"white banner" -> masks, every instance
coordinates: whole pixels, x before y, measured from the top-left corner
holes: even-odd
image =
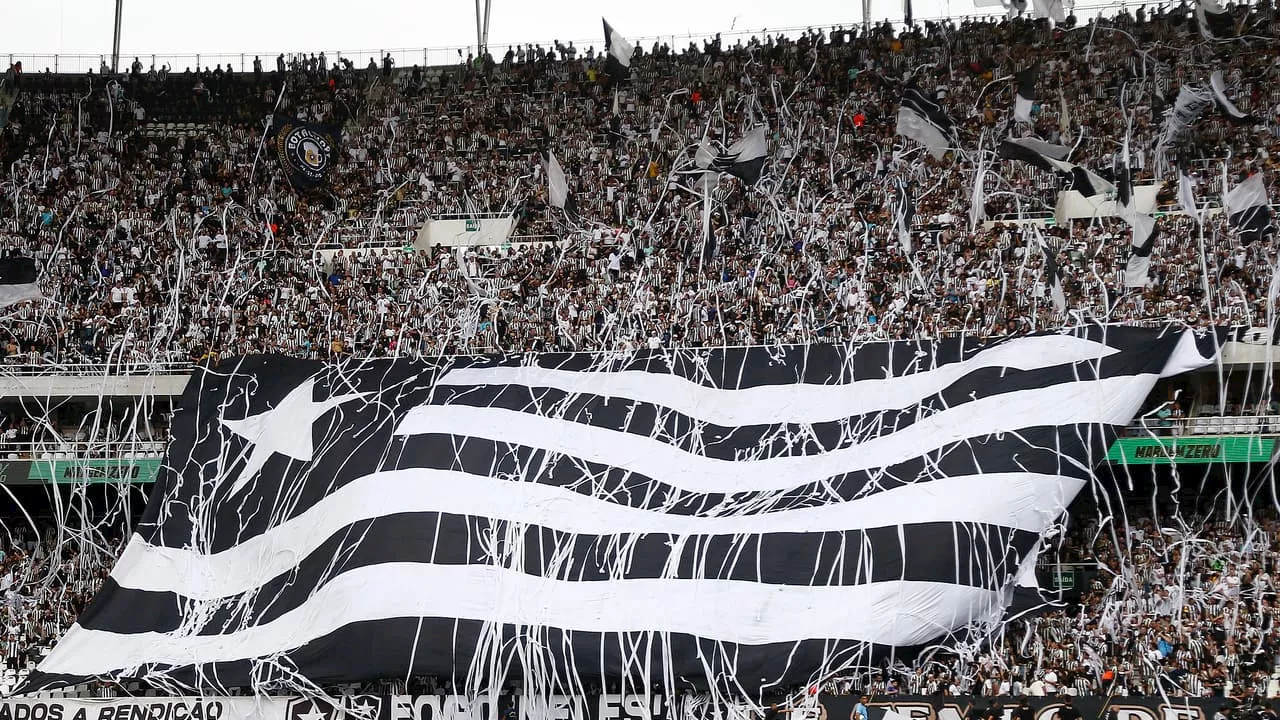
[[[1060,191],[1054,217],[1059,224],[1063,224],[1073,219],[1100,217],[1112,217],[1119,216],[1115,199],[1109,199],[1102,195],[1087,197],[1074,190]],[[1154,213],[1159,186],[1155,185],[1133,186],[1134,206],[1139,213]]]
[[[355,712],[349,713],[302,698],[263,697],[174,698],[147,697],[98,699],[45,698],[0,700],[0,720],[341,720],[344,715],[353,720]],[[381,714],[379,698],[362,696],[355,700],[362,716],[372,720]]]

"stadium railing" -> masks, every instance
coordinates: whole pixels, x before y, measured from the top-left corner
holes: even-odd
[[[0,374],[31,376],[93,376],[116,375],[177,375],[190,373],[195,364],[188,361],[155,361],[151,362],[111,362],[107,363],[35,364],[21,362],[7,363],[0,363]]]
[[[77,441],[66,440],[51,442],[47,441],[27,442],[0,442],[0,459],[12,461],[17,460],[73,460],[103,458],[112,459],[137,459],[158,458],[163,455],[167,441],[163,440]]]
[[[1198,416],[1190,418],[1152,418],[1136,421],[1125,428],[1127,436],[1143,436],[1152,434],[1160,436],[1203,435],[1280,435],[1280,415],[1220,416]]]
[[[254,56],[261,59],[265,72],[275,71],[276,58],[282,51],[228,53],[154,53],[135,50],[120,52],[118,72],[128,72],[135,56],[143,63],[144,72],[154,65],[157,70],[168,63],[171,73],[180,73],[187,69],[230,65],[236,73],[252,72]],[[306,54],[318,54],[323,50],[331,67],[341,58],[351,58],[358,70],[366,69],[370,57],[377,61],[380,71],[383,56],[390,54],[397,69],[415,66],[436,67],[456,65],[475,52],[475,44],[439,47],[341,50],[318,48]],[[700,44],[719,34],[725,48],[755,38],[783,35],[795,39],[810,28],[828,30],[837,26],[852,28],[862,26],[862,20],[850,18],[842,21],[766,29],[708,31],[654,36],[630,37],[632,43],[648,52],[655,43],[668,45],[674,52],[680,52],[691,43]],[[92,71],[96,74],[111,59],[109,54],[66,54],[10,53],[0,58],[7,58],[9,65],[21,60],[27,73],[46,72],[77,74]],[[1140,7],[1152,10],[1157,3],[1135,4],[1114,0],[1109,2],[1067,5],[1078,18],[1085,19],[1113,14],[1123,9],[1133,12]],[[972,7],[967,14],[956,14],[950,18],[955,22],[1002,17],[1008,12],[1001,4],[985,7]],[[540,45],[545,49],[554,49],[554,40],[491,41],[487,46],[496,61],[501,62],[509,45]],[[604,48],[603,37],[585,38],[561,38],[562,44],[572,43],[581,58],[588,47],[594,47],[598,57]],[[901,14],[870,18],[876,23],[886,20],[900,22]],[[917,22],[940,21],[945,17],[917,17]],[[284,52],[286,60],[294,57],[297,52]]]

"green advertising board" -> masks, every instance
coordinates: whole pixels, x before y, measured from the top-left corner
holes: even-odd
[[[1153,438],[1118,438],[1107,453],[1107,461],[1114,464],[1194,464],[1256,462],[1266,462],[1270,460],[1274,450],[1275,438],[1250,436],[1184,436]]]
[[[94,483],[113,483],[117,482],[146,483],[154,482],[162,462],[159,458],[117,458],[111,459],[8,460],[0,462],[0,484],[17,485],[22,484],[67,483],[89,482]]]
[[[1054,589],[1061,590],[1071,590],[1075,589],[1076,583],[1076,571],[1072,568],[1055,568],[1052,577]]]

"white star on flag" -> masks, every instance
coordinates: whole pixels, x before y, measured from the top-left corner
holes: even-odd
[[[332,409],[348,401],[363,398],[373,393],[358,393],[336,396],[317,402],[313,400],[315,378],[310,378],[291,391],[275,408],[238,420],[220,419],[223,425],[253,445],[247,461],[232,487],[231,496],[237,494],[262,468],[270,457],[276,453],[309,463],[313,458],[314,451],[311,427],[318,419]]]

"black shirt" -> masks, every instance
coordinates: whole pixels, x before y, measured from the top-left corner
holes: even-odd
[[[1058,709],[1058,720],[1081,720],[1081,714],[1077,709],[1072,706],[1064,706]]]

